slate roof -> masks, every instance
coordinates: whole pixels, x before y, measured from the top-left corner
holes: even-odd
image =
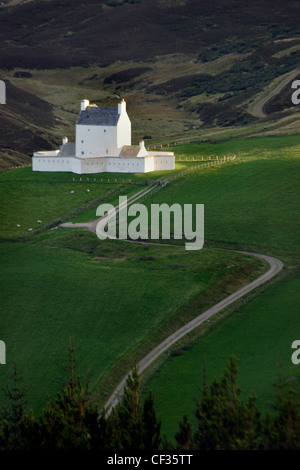
[[[75,143],[67,143],[63,145],[60,150],[58,156],[75,156]]]
[[[81,111],[76,124],[88,125],[111,126],[116,126],[119,118],[118,108],[104,108],[98,107],[88,106],[85,111]]]
[[[119,156],[119,157],[124,158],[137,157],[140,150],[140,147],[137,145],[132,145],[130,146],[127,145],[123,146],[122,150]]]

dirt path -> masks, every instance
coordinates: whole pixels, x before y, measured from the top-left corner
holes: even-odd
[[[255,117],[262,118],[267,117],[263,110],[264,105],[274,96],[280,93],[281,90],[292,80],[298,75],[300,74],[300,68],[298,68],[288,73],[283,76],[285,78],[279,77],[281,78],[278,84],[273,88],[269,91],[269,85],[262,94],[262,95],[257,101],[255,100],[249,108],[249,112]],[[292,89],[291,92],[292,95]]]

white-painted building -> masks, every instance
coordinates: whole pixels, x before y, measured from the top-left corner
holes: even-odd
[[[120,173],[143,173],[161,170],[175,170],[175,157],[173,152],[159,152],[147,151],[143,141],[136,145],[131,145],[131,123],[126,110],[126,103],[123,99],[116,108],[101,108],[95,105],[90,105],[88,100],[82,100],[80,113],[76,125],[76,143],[69,143],[67,137],[62,138],[62,144],[59,150],[34,152],[32,160],[32,167],[33,171],[73,172],[78,174],[107,172]]]

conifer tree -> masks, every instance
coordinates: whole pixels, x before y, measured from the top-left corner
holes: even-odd
[[[154,397],[151,391],[148,396],[145,400],[143,405],[142,422],[143,433],[142,436],[143,445],[143,449],[148,450],[155,450],[159,449],[161,442],[160,432],[161,428],[161,422],[157,418],[154,406]]]
[[[23,378],[19,376],[17,368],[16,357],[16,352],[15,356],[12,375],[10,377],[10,383],[2,389],[4,396],[8,403],[0,412],[0,418],[2,423],[0,435],[0,445],[7,450],[22,449],[24,445],[22,434],[22,429],[21,425],[26,413],[26,399],[28,391],[28,387],[21,387],[20,384]]]
[[[182,420],[179,424],[179,429],[178,433],[176,433],[175,437],[177,444],[177,449],[182,450],[192,450],[193,448],[193,427],[189,420],[188,420],[187,416],[184,416]]]
[[[275,406],[276,414],[272,418],[269,412],[264,422],[264,433],[265,437],[264,442],[264,448],[270,450],[300,450],[300,422],[299,403],[293,390],[290,390],[284,394],[280,393],[280,396],[278,402]]]
[[[255,397],[250,397],[248,402],[244,403],[240,398],[240,390],[236,383],[237,375],[237,360],[232,356],[221,380],[215,379],[209,388],[205,387],[201,390],[201,396],[196,408],[197,428],[194,437],[195,449],[221,449],[225,450],[240,449],[251,449],[258,448],[258,441],[260,421],[260,416],[256,404]]]

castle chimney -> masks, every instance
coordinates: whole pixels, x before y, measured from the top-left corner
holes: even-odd
[[[123,100],[119,103],[118,104],[118,113],[119,115],[123,112],[126,112],[126,103],[124,99],[121,99]]]
[[[89,105],[89,100],[84,99],[82,100],[81,101],[81,111],[85,111],[86,109]]]
[[[64,145],[68,143],[68,138],[67,137],[63,137],[62,140],[62,145]]]
[[[144,141],[143,140],[139,142],[139,145],[140,149],[145,149]]]

